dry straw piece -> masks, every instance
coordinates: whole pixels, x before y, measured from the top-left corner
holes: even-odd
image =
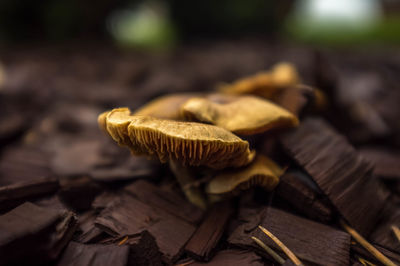
[[[262,155],[257,155],[253,162],[249,165],[240,169],[230,170],[223,170],[212,179],[209,182],[206,186],[206,193],[212,196],[219,196],[232,194],[233,195],[254,186],[260,186],[267,190],[272,190],[279,184],[279,178],[284,172],[275,162]]]
[[[254,159],[254,152],[250,151],[248,142],[241,139],[230,132],[222,128],[205,124],[190,122],[184,122],[160,119],[147,116],[133,116],[128,108],[117,108],[104,115],[99,116],[99,123],[101,127],[105,127],[110,136],[120,145],[129,147],[134,154],[154,156],[158,157],[161,162],[166,162],[170,160],[178,161],[184,165],[198,166],[203,165],[216,169],[220,169],[228,167],[240,167],[248,164]]]
[[[297,72],[295,66],[289,63],[284,63],[284,62],[275,65],[270,71],[261,72],[255,75],[241,79],[236,81],[231,84],[225,84],[218,87],[219,91],[223,93],[234,94],[251,94],[260,96],[268,99],[272,98],[284,88],[296,85],[300,82],[299,74]]]
[[[299,266],[301,265],[305,265],[295,256],[296,255],[274,235],[272,233],[262,226],[258,226],[263,232],[264,233],[274,241],[282,250],[289,258],[294,264]]]
[[[297,126],[299,122],[296,116],[277,105],[267,100],[253,96],[243,96],[224,104],[217,103],[205,98],[193,98],[187,101],[182,107],[182,115],[189,120],[204,122],[213,124],[226,129],[232,132],[243,135],[250,135],[264,132],[271,129],[280,128],[285,128]]]
[[[379,261],[384,265],[389,266],[395,266],[396,264],[394,263],[388,258],[384,255],[366,240],[355,230],[348,225],[342,220],[340,222],[342,226],[356,241],[368,251]]]
[[[276,260],[279,264],[283,265],[285,262],[285,260],[281,257],[278,254],[265,244],[259,239],[253,236],[252,235],[251,239],[267,252],[270,256]]]

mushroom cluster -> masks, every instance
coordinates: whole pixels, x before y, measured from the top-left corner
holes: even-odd
[[[287,63],[280,63],[271,70],[228,84],[218,86],[216,93],[192,93],[168,95],[154,100],[132,113],[128,108],[118,108],[99,114],[98,121],[101,128],[120,146],[128,147],[134,155],[142,155],[152,158],[157,158],[163,163],[168,163],[187,198],[197,206],[204,208],[211,202],[232,195],[256,185],[268,190],[274,189],[279,182],[279,178],[283,171],[281,167],[273,161],[250,147],[249,142],[241,137],[263,133],[270,130],[285,129],[297,126],[299,121],[296,107],[295,113],[289,112],[287,106],[280,106],[280,101],[289,90],[303,96],[303,87],[299,86],[299,76],[294,66]]]

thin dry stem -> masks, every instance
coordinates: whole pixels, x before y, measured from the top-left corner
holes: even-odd
[[[295,265],[302,266],[304,265],[295,255],[291,250],[287,247],[275,236],[269,231],[265,228],[261,226],[258,226],[262,231],[276,243],[289,258]]]
[[[266,245],[259,239],[253,236],[251,238],[262,248],[274,259],[280,264],[283,265],[285,262],[285,260],[281,257],[274,251]]]
[[[362,265],[363,264],[365,266],[377,266],[377,265],[365,259],[359,257],[358,259]]]
[[[398,241],[400,242],[400,230],[396,225],[392,225],[391,228],[393,231]]]
[[[379,261],[384,265],[389,266],[395,266],[396,264],[394,263],[388,258],[379,251],[372,245],[359,234],[356,230],[352,228],[348,225],[342,220],[340,222],[342,226],[356,241],[368,251]]]
[[[120,246],[126,243],[129,238],[128,236],[124,237],[118,244],[118,246]]]

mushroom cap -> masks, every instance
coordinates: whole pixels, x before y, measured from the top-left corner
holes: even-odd
[[[224,93],[240,95],[243,94],[250,94],[260,96],[264,98],[271,99],[283,88],[295,85],[299,83],[300,81],[299,75],[294,65],[290,63],[282,62],[283,63],[276,64],[270,71],[266,71],[255,74],[255,75],[243,78],[236,81],[231,84],[226,84],[219,87],[219,91]]]
[[[253,160],[255,153],[250,151],[248,142],[241,139],[230,132],[222,128],[206,124],[191,122],[185,122],[161,119],[148,116],[136,116],[131,114],[129,108],[117,108],[107,113],[105,119],[106,130],[115,141],[121,146],[128,146],[134,154],[140,155],[157,156],[161,162],[166,162],[170,160],[178,161],[184,164],[195,166],[203,165],[211,168],[220,169],[228,167],[239,167],[249,163]]]
[[[194,97],[198,97],[203,94],[197,93],[182,93],[180,94],[175,94],[164,96],[159,97],[151,101],[134,112],[133,115],[144,116],[150,116],[158,118],[176,120],[181,120],[180,109],[181,105],[191,98]]]
[[[237,134],[248,135],[259,133],[275,128],[284,128],[297,126],[299,122],[296,116],[270,101],[253,96],[241,96],[232,101],[225,104],[215,103],[205,98],[193,98],[187,101],[182,107],[182,114],[188,119],[209,123],[219,126]]]
[[[251,164],[242,168],[233,170],[223,170],[212,179],[209,182],[206,186],[206,193],[212,196],[230,195],[234,195],[243,190],[246,190],[254,186],[260,186],[267,190],[273,190],[279,182],[279,177],[285,172],[277,164],[265,156],[258,154]]]

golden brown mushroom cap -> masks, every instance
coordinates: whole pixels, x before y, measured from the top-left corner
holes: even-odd
[[[156,118],[148,116],[137,116],[131,115],[128,108],[120,108],[110,111],[106,116],[105,122],[107,131],[110,135],[119,145],[129,147],[134,154],[156,156],[163,162],[170,160],[174,160],[186,164],[195,166],[202,165],[217,169],[229,167],[239,167],[250,163],[254,157],[254,153],[250,151],[248,142],[241,139],[230,132],[222,128],[210,125],[192,122],[183,122]]]
[[[231,84],[226,84],[219,86],[218,90],[224,93],[240,95],[245,94],[250,94],[260,96],[264,98],[271,99],[283,88],[293,86],[299,83],[300,79],[296,69],[294,65],[287,63],[283,62],[275,65],[270,71],[266,71],[255,74],[255,75],[243,78],[236,81]]]
[[[253,162],[247,166],[233,170],[223,170],[207,184],[206,189],[207,194],[217,196],[232,194],[233,195],[241,191],[254,186],[260,186],[267,190],[271,190],[275,188],[279,182],[279,178],[284,172],[275,162],[262,155],[257,155]]]
[[[215,103],[205,98],[193,98],[187,101],[182,107],[183,116],[189,119],[213,124],[219,126],[237,134],[248,135],[264,132],[264,131],[275,128],[283,128],[297,126],[299,122],[296,116],[277,105],[267,100],[252,96],[241,96],[234,101],[224,104]]]
[[[101,113],[98,117],[98,124],[101,129],[105,132],[107,132],[106,125],[106,117],[109,112],[110,111],[108,111]]]
[[[180,113],[180,109],[181,105],[191,98],[201,96],[201,93],[182,93],[180,94],[175,94],[159,97],[151,101],[134,112],[133,115],[144,116],[150,116],[158,118],[176,120],[181,120]]]

